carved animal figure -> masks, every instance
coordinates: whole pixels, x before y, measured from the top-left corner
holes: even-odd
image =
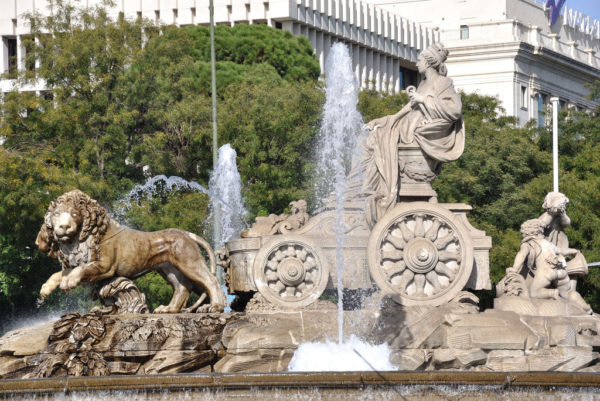
[[[278,215],[272,214],[265,217],[260,216],[255,218],[255,223],[248,229],[241,232],[241,238],[256,237],[264,235],[268,235],[285,234],[291,231],[299,229],[308,221],[309,217],[307,210],[307,204],[305,200],[298,200],[289,203],[291,214],[282,214]]]
[[[215,275],[216,267],[214,253],[209,244],[202,238],[192,233],[177,229],[168,229],[155,232],[142,232],[123,227],[107,216],[106,210],[82,191],[74,190],[64,194],[51,203],[45,216],[45,220],[36,239],[36,246],[51,257],[58,258],[62,266],[62,271],[53,274],[41,288],[40,295],[46,297],[59,287],[66,292],[85,282],[92,282],[116,276],[134,278],[153,270],[157,271],[173,288],[173,297],[168,305],[156,308],[155,313],[176,313],[186,306],[191,291],[201,294],[206,293],[210,300],[211,306],[202,310],[219,311],[226,305],[225,296],[219,285]],[[208,254],[210,261],[209,269],[198,245],[202,246]],[[201,295],[202,301],[207,296]]]

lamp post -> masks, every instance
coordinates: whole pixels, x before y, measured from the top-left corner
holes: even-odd
[[[553,128],[553,191],[558,193],[559,189],[558,172],[559,167],[558,162],[558,107],[559,97],[553,97],[549,100],[552,102]]]
[[[213,165],[213,172],[217,169],[218,152],[217,129],[217,112],[216,89],[216,68],[215,55],[214,32],[214,1],[210,0],[209,3],[210,25],[210,41],[211,63],[211,81],[212,115],[212,131]],[[214,211],[213,222],[213,246],[219,246],[221,231],[220,222],[220,206],[215,205],[213,211]],[[223,282],[223,278],[222,269],[218,266],[217,277],[221,285]]]

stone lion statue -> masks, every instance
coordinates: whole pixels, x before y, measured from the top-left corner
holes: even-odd
[[[177,229],[168,229],[155,232],[142,232],[120,226],[117,222],[109,218],[104,208],[80,190],[73,190],[62,195],[51,203],[45,216],[45,220],[36,239],[36,244],[40,250],[59,260],[62,266],[62,271],[53,274],[42,287],[40,293],[41,297],[47,297],[58,287],[65,291],[71,290],[84,282],[92,282],[117,276],[134,278],[152,270],[157,271],[173,288],[173,297],[168,305],[156,308],[155,313],[176,313],[186,306],[191,290],[201,295],[203,301],[208,294],[210,305],[202,310],[221,311],[226,304],[225,294],[220,287],[215,275],[216,268],[214,252],[206,241],[195,234]],[[210,271],[200,248],[198,244],[205,249],[210,259]]]

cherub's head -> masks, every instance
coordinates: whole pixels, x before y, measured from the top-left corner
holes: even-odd
[[[543,234],[544,228],[542,221],[536,218],[537,219],[531,219],[524,222],[521,226],[520,230],[523,238],[530,237],[536,237]]]
[[[289,207],[290,205],[290,210],[291,214],[306,213],[307,209],[307,204],[305,200],[297,200],[299,201],[294,201],[290,202]]]
[[[559,192],[550,192],[545,196],[544,202],[542,206],[545,211],[549,214],[554,216],[564,214],[569,203],[569,199],[563,194]]]

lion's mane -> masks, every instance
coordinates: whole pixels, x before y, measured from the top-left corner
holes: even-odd
[[[90,261],[98,260],[97,246],[101,241],[109,226],[109,218],[104,208],[96,201],[80,190],[73,190],[60,196],[55,200],[51,202],[46,213],[43,225],[38,236],[38,245],[40,249],[46,252],[51,257],[57,257],[61,263],[63,269],[70,267],[67,260],[67,256],[61,251],[59,242],[55,239],[52,225],[51,218],[56,208],[65,204],[71,207],[79,213],[82,217],[82,221],[77,238],[72,239],[81,243],[85,243],[91,248]]]

